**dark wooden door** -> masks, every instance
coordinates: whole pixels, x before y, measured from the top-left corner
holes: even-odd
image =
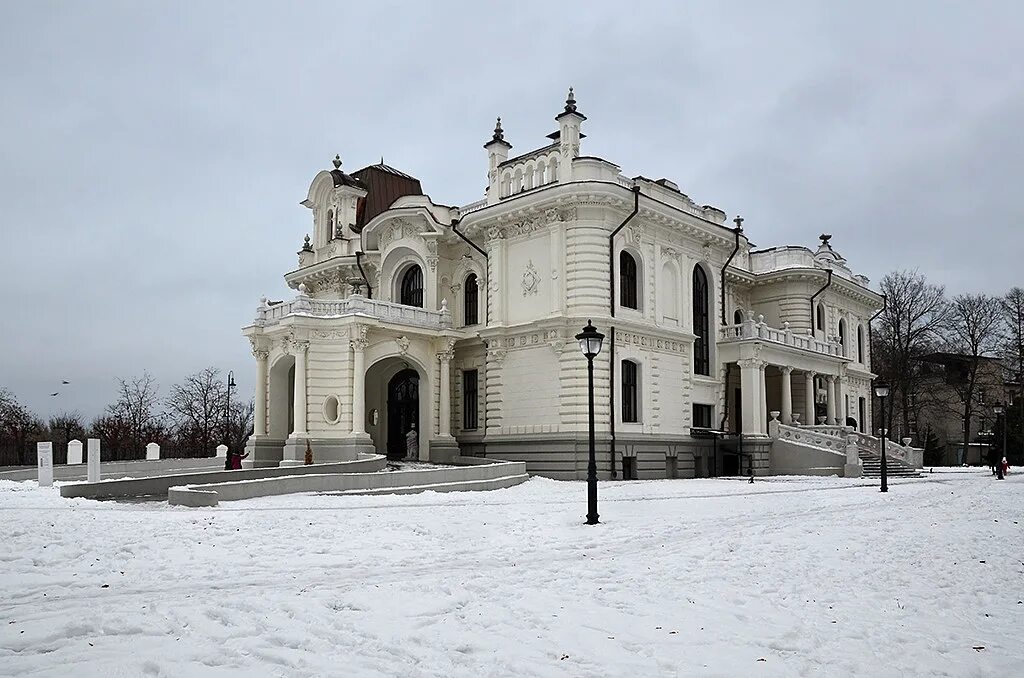
[[[406,438],[409,431],[415,426],[418,435],[422,435],[418,420],[418,392],[419,380],[417,372],[411,369],[406,369],[395,375],[389,382],[387,406],[388,420],[387,458],[392,459],[400,459],[406,456],[407,448]]]

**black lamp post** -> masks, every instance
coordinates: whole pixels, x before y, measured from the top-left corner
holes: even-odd
[[[880,400],[880,408],[881,424],[880,437],[881,459],[881,483],[880,492],[888,492],[887,479],[886,444],[885,409],[885,400],[890,391],[888,384],[881,380],[875,383],[874,390],[875,394]]]
[[[997,423],[1001,414],[1004,415],[1002,425],[1003,432],[1002,451],[1002,455],[997,455],[996,461],[997,479],[1004,479],[1002,468],[1002,457],[1006,456],[1007,434],[1007,419],[1005,416],[1005,409],[1002,402],[997,402],[993,408],[993,410],[997,417]]]
[[[593,360],[600,352],[604,335],[598,332],[589,319],[588,323],[580,334],[576,335],[581,351],[588,361],[588,392],[589,414],[589,454],[587,478],[588,488],[588,510],[586,524],[598,524],[597,497],[597,480],[595,450],[595,424],[594,401]]]
[[[229,448],[226,455],[225,466],[226,471],[231,469],[232,456],[230,449],[230,416],[231,394],[232,389],[237,387],[233,375],[233,371],[229,371],[227,377],[227,392],[225,408],[224,444]]]

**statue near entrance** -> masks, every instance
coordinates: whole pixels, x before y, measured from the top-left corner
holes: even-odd
[[[406,435],[406,459],[414,460],[418,458],[418,437],[415,423],[412,423],[410,429]]]

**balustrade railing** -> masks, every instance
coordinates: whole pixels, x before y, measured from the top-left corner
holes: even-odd
[[[723,326],[719,328],[719,343],[748,340],[762,340],[834,356],[842,357],[842,345],[837,342],[823,341],[809,334],[799,334],[792,331],[786,322],[783,329],[769,327],[763,320],[763,316],[759,321],[749,320],[739,324]]]
[[[832,425],[796,426],[783,424],[776,419],[769,423],[769,434],[773,438],[793,441],[839,452],[843,452],[851,436],[855,439],[858,448],[879,454],[879,438],[857,431],[853,427]],[[888,458],[900,461],[913,468],[921,468],[923,464],[923,450],[900,444],[890,439],[886,439],[886,454]]]
[[[463,216],[470,213],[483,209],[487,206],[487,202],[486,198],[458,208],[459,214]]]
[[[440,311],[435,311],[353,295],[345,299],[313,299],[301,292],[295,299],[271,305],[264,301],[257,310],[256,323],[262,325],[273,324],[289,316],[299,316],[325,318],[361,315],[372,317],[387,322],[431,329],[443,329],[452,327],[452,317],[444,301]]]

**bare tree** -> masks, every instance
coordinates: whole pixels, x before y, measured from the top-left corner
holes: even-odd
[[[55,463],[66,463],[66,457],[67,443],[74,439],[83,440],[85,436],[85,430],[82,415],[76,411],[62,412],[51,417],[47,424],[54,447],[54,455]]]
[[[228,428],[228,444],[230,449],[240,451],[245,447],[245,443],[254,431],[254,402],[251,398],[247,403],[232,398]]]
[[[225,423],[229,414],[226,386],[216,368],[209,367],[187,377],[180,383],[172,386],[166,404],[167,409],[174,422],[174,432],[179,454],[186,453],[190,456],[208,456],[213,454],[214,448],[225,436]]]
[[[1009,437],[1019,449],[1024,446],[1022,438],[1021,422],[1024,422],[1024,289],[1015,286],[1002,297],[1001,302],[1003,317],[1003,334],[1000,353],[1008,372],[1011,374],[1018,390],[1017,398],[1019,406],[1019,412],[1007,412],[1007,422],[1012,423],[1016,420],[1017,426],[1009,426],[1007,432]]]
[[[148,373],[130,380],[119,379],[118,400],[107,407],[106,415],[96,420],[93,425],[100,437],[105,439],[115,459],[137,458],[143,455],[145,445],[150,441],[164,438],[164,417],[160,409],[159,388],[154,378]]]
[[[35,464],[32,447],[34,443],[39,441],[45,428],[40,420],[29,410],[20,403],[12,392],[5,388],[0,388],[0,458],[4,464]]]
[[[901,434],[909,436],[911,416],[915,409],[911,398],[918,388],[920,370],[916,358],[931,351],[940,339],[941,330],[948,317],[949,307],[945,295],[944,287],[928,283],[924,276],[916,271],[895,271],[884,276],[879,287],[886,298],[886,306],[880,317],[878,331],[873,333],[872,352],[872,369],[888,381],[892,390],[886,421],[894,421],[895,410],[898,410],[902,425]]]
[[[965,294],[956,296],[950,305],[949,322],[949,350],[962,356],[963,373],[950,384],[960,400],[958,413],[962,417],[964,450],[968,449],[971,436],[971,418],[975,409],[980,403],[980,390],[986,387],[990,381],[998,382],[999,370],[982,370],[983,363],[991,363],[994,352],[999,349],[1001,314],[1001,304],[998,298],[982,294],[975,295]]]

